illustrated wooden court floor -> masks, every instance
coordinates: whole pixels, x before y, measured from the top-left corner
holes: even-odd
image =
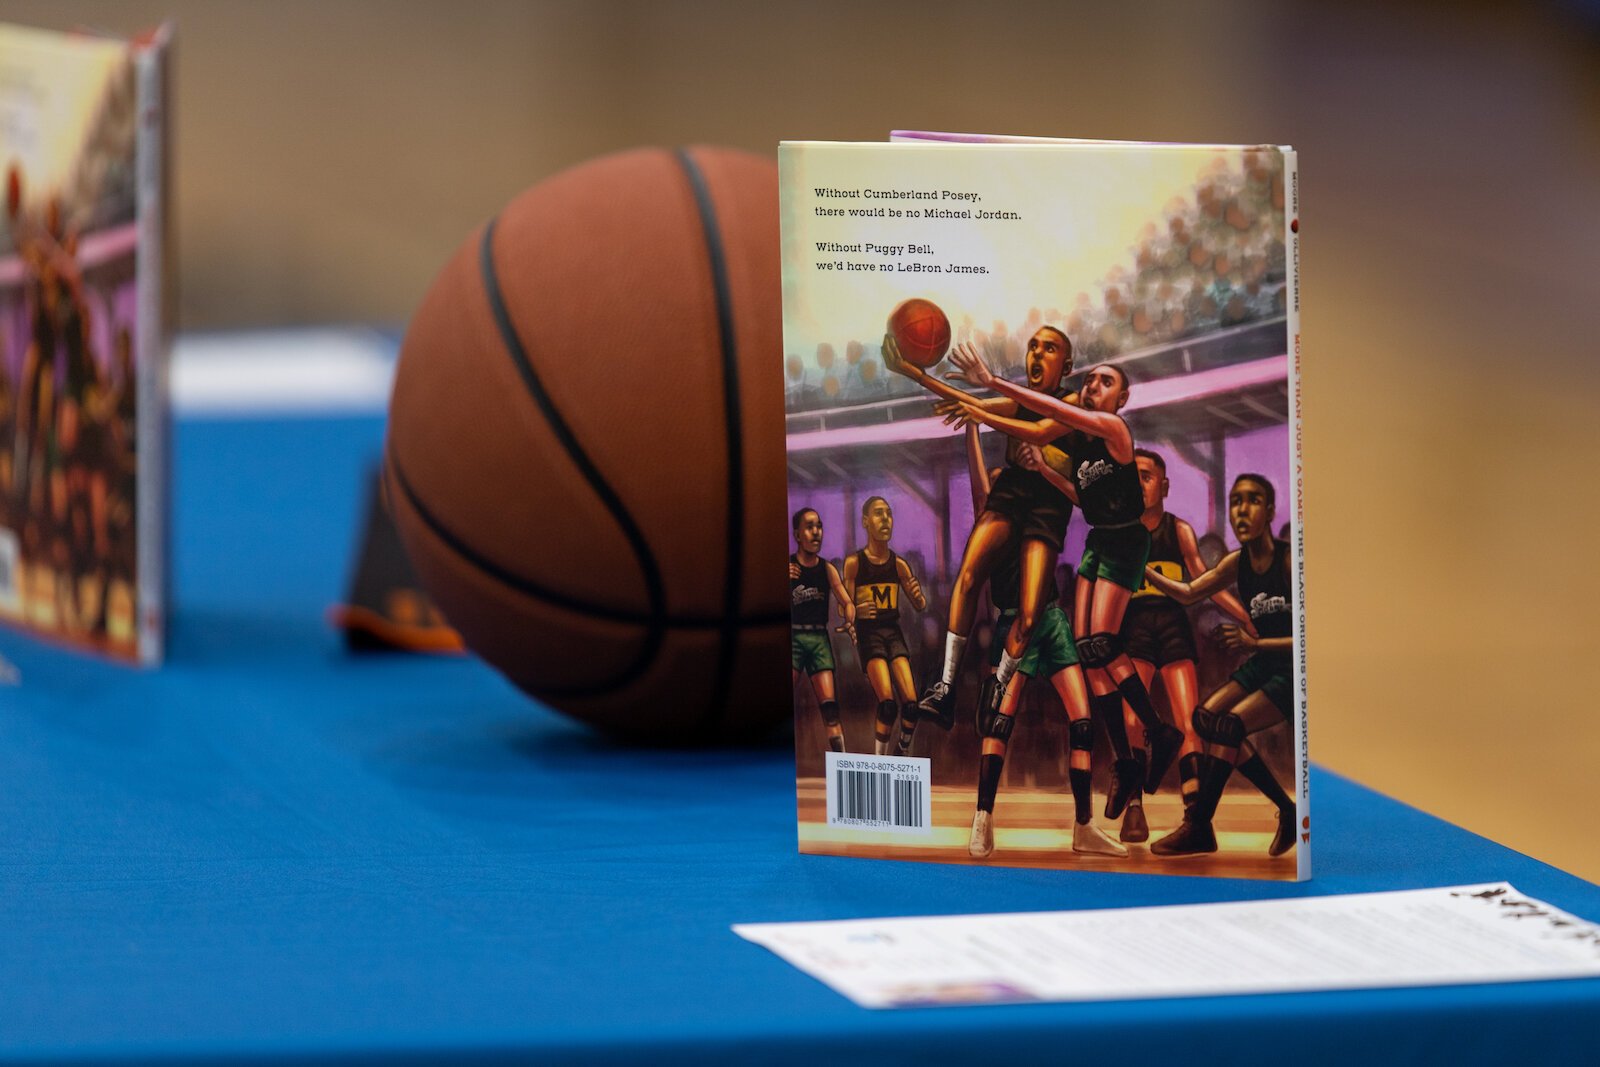
[[[1001,790],[995,806],[995,852],[985,860],[972,859],[967,850],[976,789],[938,785],[933,788],[933,831],[922,844],[904,844],[906,835],[896,835],[896,844],[885,846],[883,834],[867,830],[827,826],[824,779],[807,777],[799,782],[800,840],[805,851],[831,855],[1022,867],[1048,867],[1101,872],[1121,871],[1251,878],[1294,878],[1296,864],[1293,850],[1276,859],[1266,856],[1275,825],[1271,803],[1236,790],[1225,795],[1215,822],[1220,850],[1216,855],[1168,858],[1151,855],[1148,842],[1130,845],[1127,858],[1078,855],[1071,851],[1073,804],[1070,792],[1038,789]],[[1181,821],[1182,803],[1177,792],[1163,792],[1143,798],[1153,842]],[[1115,840],[1120,822],[1099,818],[1105,798],[1095,795],[1096,823]]]

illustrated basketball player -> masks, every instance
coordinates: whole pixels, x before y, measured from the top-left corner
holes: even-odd
[[[1171,719],[1185,734],[1179,762],[1182,796],[1186,806],[1192,803],[1197,792],[1200,743],[1192,730],[1190,711],[1198,700],[1196,643],[1187,611],[1146,579],[1131,596],[1121,630],[1123,645],[1147,691],[1154,692],[1154,680],[1158,672]],[[1175,580],[1186,580],[1206,571],[1192,525],[1165,509],[1170,487],[1164,458],[1152,450],[1137,448],[1134,452],[1144,507],[1141,521],[1152,537],[1147,567]],[[1148,840],[1149,832],[1139,791],[1129,798],[1119,837],[1124,843]],[[1125,707],[1125,721],[1136,761],[1145,769],[1150,760],[1142,725],[1129,707]],[[1249,628],[1249,615],[1231,593],[1224,590],[1213,596],[1213,602]]]
[[[1207,697],[1193,714],[1193,729],[1206,746],[1199,759],[1199,793],[1177,829],[1150,845],[1153,855],[1175,856],[1216,852],[1213,822],[1220,799],[1250,734],[1293,719],[1292,664],[1293,628],[1291,558],[1289,542],[1271,536],[1276,494],[1270,482],[1259,474],[1240,474],[1235,480],[1229,495],[1229,518],[1241,547],[1223,557],[1216,567],[1187,582],[1175,581],[1153,568],[1146,571],[1150,582],[1181,604],[1191,604],[1235,584],[1254,625],[1255,633],[1241,626],[1222,626],[1226,644],[1251,655],[1226,683]],[[1265,778],[1255,783],[1277,807],[1277,829],[1268,851],[1270,856],[1280,856],[1294,845],[1295,805],[1262,762]],[[1253,752],[1248,760],[1261,762]]]
[[[1086,372],[1076,405],[1031,387],[1022,387],[993,375],[975,350],[964,348],[951,353],[957,372],[973,386],[994,390],[1037,418],[1049,419],[1069,429],[1059,445],[1072,458],[1066,473],[1090,528],[1078,574],[1074,607],[1074,631],[1078,636],[1078,652],[1092,692],[1091,705],[1102,720],[1116,754],[1112,791],[1105,810],[1106,818],[1119,818],[1132,793],[1158,784],[1180,751],[1184,732],[1158,719],[1146,688],[1121,646],[1120,631],[1129,598],[1142,582],[1151,537],[1141,520],[1143,505],[1131,432],[1119,413],[1129,400],[1130,385],[1125,370],[1104,362]],[[1121,711],[1124,699],[1134,710],[1149,737],[1150,761],[1146,774],[1133,756]],[[1026,430],[1032,423],[995,414],[977,404],[965,404],[968,417],[1006,433]],[[1004,661],[996,677],[1002,691],[1009,678]]]
[[[947,414],[956,406],[980,411],[1008,436],[1007,466],[995,480],[968,538],[950,597],[941,673],[926,690],[916,707],[947,730],[954,721],[957,673],[978,608],[980,594],[1013,539],[1017,539],[1020,573],[1017,613],[1005,641],[990,707],[982,713],[991,719],[1049,601],[1049,583],[1062,547],[1071,510],[1070,502],[1038,472],[1020,465],[1020,449],[1028,443],[1043,448],[1069,432],[1068,424],[1027,409],[1008,396],[980,399],[903,360],[892,334],[884,337],[883,356],[886,368],[907,377],[949,403],[935,408]],[[1029,339],[1024,362],[1029,388],[1053,395],[1072,366],[1072,345],[1065,332],[1053,326],[1041,326]],[[978,358],[970,342],[954,350]]]
[[[89,512],[87,468],[74,462],[81,457],[82,404],[98,370],[88,350],[88,316],[81,271],[76,261],[77,233],[64,222],[61,201],[53,196],[45,204],[41,220],[26,219],[20,211],[21,174],[13,167],[8,173],[8,185],[18,190],[15,202],[8,194],[7,209],[23,267],[32,327],[21,374],[14,477],[19,507],[24,513],[24,556],[42,562],[36,577],[46,578],[50,589],[46,613],[53,624],[72,631],[85,628],[76,571],[88,554],[94,521]],[[58,352],[67,352],[66,391],[58,389]]]
[[[993,809],[1018,708],[1028,677],[1045,677],[1060,698],[1069,718],[1069,776],[1075,807],[1073,850],[1078,853],[1126,857],[1127,851],[1092,824],[1092,764],[1093,728],[1086,687],[1068,619],[1061,608],[1053,574],[1049,578],[1049,601],[1016,671],[1016,680],[1008,687],[995,715],[984,715],[989,699],[980,699],[978,733],[983,740],[978,775],[978,791],[968,850],[974,858],[986,858],[994,852]],[[998,613],[991,653],[991,668],[998,668],[1006,637],[1017,619],[1021,576],[1020,538],[1014,538],[989,579],[990,598]],[[986,472],[975,423],[966,425],[969,472],[972,477],[974,513],[981,515],[993,482],[1004,473],[1001,469]],[[1045,466],[1038,449],[1025,445],[1022,461],[1031,470]],[[997,684],[993,675],[984,682],[986,690]]]
[[[829,746],[835,752],[847,751],[835,686],[835,667],[828,630],[829,619],[828,598],[831,593],[844,620],[843,630],[854,636],[855,606],[832,562],[820,558],[823,530],[821,518],[814,509],[803,508],[792,517],[796,552],[789,557],[788,573],[791,590],[792,685],[797,684],[802,671],[808,676],[826,727]]]
[[[900,625],[900,593],[904,592],[918,612],[926,609],[926,601],[920,584],[907,563],[890,548],[894,520],[891,506],[882,496],[872,496],[863,504],[861,522],[867,537],[866,546],[847,557],[841,579],[855,610],[855,632],[859,655],[877,701],[875,728],[875,753],[882,755],[894,749],[902,754],[909,750],[918,719],[909,653]],[[900,720],[899,737],[893,738],[897,716]]]

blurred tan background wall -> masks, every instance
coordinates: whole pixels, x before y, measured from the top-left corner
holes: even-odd
[[[1583,0],[1498,6],[1441,4],[713,4],[175,0],[0,0],[0,19],[58,28],[87,23],[126,32],[174,14],[180,23],[176,128],[183,328],[318,322],[402,323],[448,252],[514,192],[574,161],[638,143],[720,142],[770,153],[780,138],[879,139],[896,127],[1153,139],[1292,143],[1301,149],[1312,748],[1317,762],[1588,878],[1600,880],[1600,847],[1588,819],[1600,749],[1600,712],[1590,674],[1600,650],[1600,15]]]

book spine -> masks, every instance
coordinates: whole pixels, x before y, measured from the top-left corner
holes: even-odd
[[[136,147],[138,241],[137,258],[137,389],[138,451],[136,462],[137,625],[140,663],[156,665],[163,657],[169,584],[170,423],[168,409],[168,373],[172,303],[172,271],[168,253],[170,232],[168,185],[169,164],[168,63],[170,28],[162,27],[151,44],[139,50],[136,67],[139,124]]]
[[[795,351],[795,340],[789,336],[793,296],[792,288],[801,284],[794,265],[795,259],[790,247],[797,244],[791,212],[796,210],[796,192],[804,172],[804,151],[802,146],[781,143],[778,150],[781,291],[784,295],[783,324],[785,352]],[[799,686],[791,686],[791,712],[794,718],[797,805],[804,799],[800,796],[801,744],[802,733],[800,723],[802,699]],[[796,818],[797,848],[803,853],[808,851],[801,819]],[[790,464],[785,462],[785,501],[789,500]],[[785,412],[789,411],[788,382],[785,378]],[[788,440],[786,428],[785,450],[787,455],[792,443]],[[793,634],[791,617],[791,641]]]
[[[1293,517],[1291,533],[1295,651],[1293,666],[1295,741],[1294,750],[1297,805],[1297,880],[1311,878],[1307,669],[1304,484],[1302,408],[1303,354],[1300,328],[1300,303],[1299,192],[1297,153],[1291,149],[1284,150],[1284,186],[1286,282],[1288,294],[1286,331],[1289,344],[1290,434],[1291,453],[1290,512]]]

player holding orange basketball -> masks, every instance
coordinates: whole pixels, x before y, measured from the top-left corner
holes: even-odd
[[[976,387],[992,389],[1037,418],[1049,418],[1072,430],[1063,445],[1072,458],[1067,472],[1085,519],[1091,524],[1079,572],[1073,616],[1079,654],[1093,693],[1091,704],[1100,716],[1115,750],[1114,785],[1105,810],[1106,818],[1117,818],[1136,789],[1153,790],[1177,756],[1184,732],[1158,719],[1146,688],[1121,646],[1120,631],[1129,598],[1142,581],[1152,538],[1140,519],[1144,511],[1131,431],[1119,413],[1129,400],[1129,380],[1119,367],[1103,363],[1088,370],[1075,405],[1033,387],[1026,388],[994,376],[975,349],[963,347],[951,354],[957,375]],[[1144,725],[1150,748],[1150,765],[1145,775],[1132,753],[1121,713],[1124,699]],[[1011,435],[1028,432],[1034,423],[996,414],[979,403],[963,403],[967,417]],[[997,676],[1002,686],[1010,678]]]
[[[918,612],[926,609],[926,600],[919,583],[906,562],[889,547],[894,521],[892,508],[882,496],[872,496],[863,505],[861,522],[867,536],[867,545],[846,558],[842,581],[855,610],[855,632],[860,658],[878,702],[875,729],[875,753],[887,754],[892,746],[902,754],[909,751],[918,718],[909,652],[899,625],[900,592],[904,592]],[[900,723],[898,742],[890,741],[898,712]]]
[[[1020,572],[1018,614],[1007,636],[997,674],[991,707],[979,709],[986,719],[997,712],[1006,687],[1022,659],[1048,601],[1048,586],[1064,541],[1071,503],[1039,473],[1020,465],[1020,450],[1024,444],[1047,445],[1068,433],[1069,424],[1034,413],[1006,396],[981,400],[905,360],[892,330],[883,340],[885,368],[905,376],[942,398],[1008,422],[1007,466],[997,478],[968,538],[950,598],[941,673],[924,693],[916,707],[947,730],[954,721],[957,673],[978,608],[979,594],[1015,538],[1020,540]],[[1030,337],[1024,363],[1030,388],[1054,394],[1072,365],[1072,344],[1062,329],[1044,325]],[[956,349],[977,357],[970,344]]]
[[[833,563],[819,557],[824,528],[820,516],[813,508],[803,508],[793,516],[793,529],[797,551],[790,556],[788,569],[791,591],[791,631],[792,685],[797,684],[802,670],[808,675],[827,729],[829,747],[836,752],[846,752],[842,723],[835,692],[834,662],[828,632],[828,595],[830,590],[845,621],[842,629],[854,637],[855,605]]]

